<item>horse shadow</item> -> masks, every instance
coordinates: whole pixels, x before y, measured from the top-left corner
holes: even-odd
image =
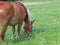
[[[32,35],[33,39],[36,35],[40,34],[40,35],[48,30],[49,27],[46,25],[37,25],[39,26],[35,26],[32,32],[33,32],[33,37]]]
[[[30,40],[32,38],[27,38],[29,37],[25,34],[27,33],[22,32],[19,39],[13,39],[15,40],[10,39],[6,39],[6,44],[8,45],[10,43],[16,44],[22,42]]]

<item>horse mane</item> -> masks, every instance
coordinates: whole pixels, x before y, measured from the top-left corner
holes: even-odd
[[[27,14],[25,19],[27,20],[28,18],[28,21],[31,21],[30,14],[29,10],[27,8],[26,13]]]

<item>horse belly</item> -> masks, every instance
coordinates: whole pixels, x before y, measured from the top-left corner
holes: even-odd
[[[21,17],[16,16],[12,18],[9,24],[10,25],[15,25],[19,23],[20,22],[19,18]]]

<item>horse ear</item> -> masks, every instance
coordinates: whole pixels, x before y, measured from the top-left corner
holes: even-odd
[[[32,20],[33,23],[35,20]]]
[[[31,23],[32,25],[35,20],[32,20]]]

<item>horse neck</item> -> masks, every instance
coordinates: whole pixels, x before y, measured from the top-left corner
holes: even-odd
[[[29,16],[30,15],[26,15],[26,17],[24,21],[25,23],[25,25],[31,25],[31,20]]]

